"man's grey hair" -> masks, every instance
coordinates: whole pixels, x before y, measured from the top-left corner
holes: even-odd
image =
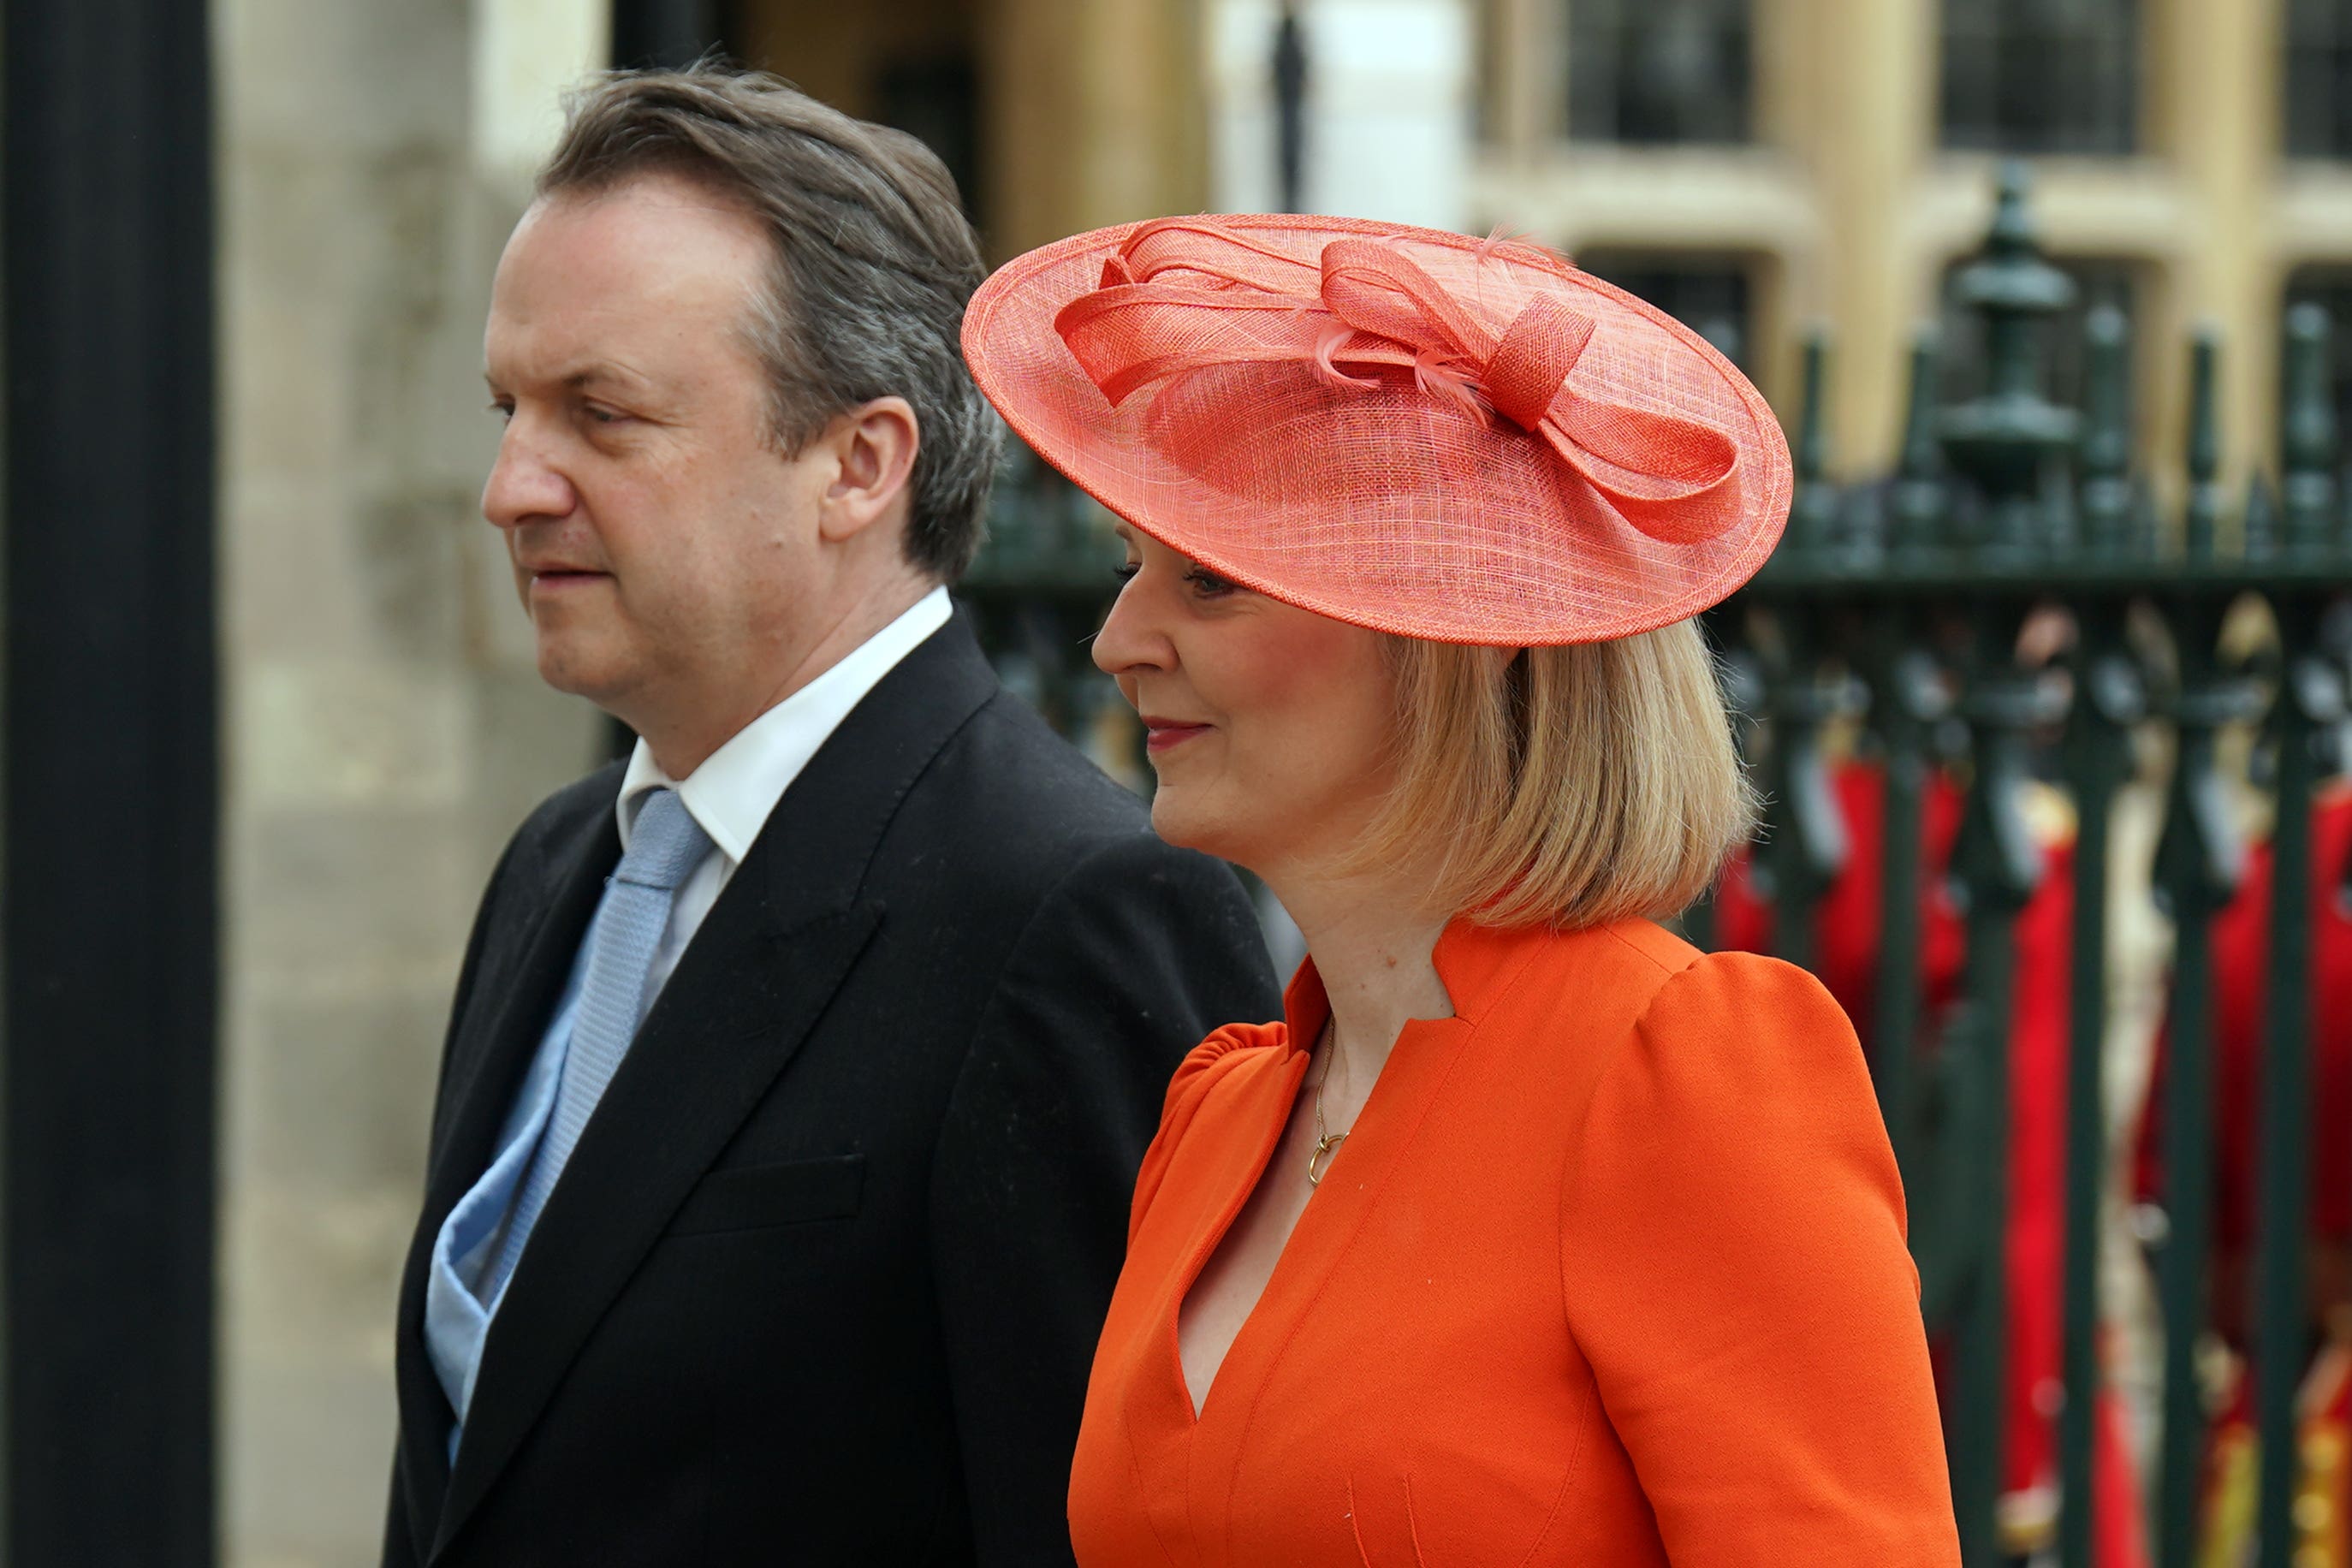
[[[960,353],[963,309],[985,274],[977,240],[944,164],[914,136],[852,118],[765,74],[705,62],[684,70],[609,72],[571,96],[561,142],[536,183],[540,196],[598,193],[635,176],[664,174],[701,181],[746,209],[769,235],[775,262],[767,286],[756,293],[746,323],[751,346],[769,373],[774,438],[790,453],[804,448],[837,414],[878,396],[901,395],[912,405],[919,433],[905,548],[909,562],[942,582],[957,580],[976,553],[1003,427],[972,383]]]

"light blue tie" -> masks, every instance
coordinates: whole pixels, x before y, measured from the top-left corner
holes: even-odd
[[[649,793],[635,819],[629,847],[610,879],[592,927],[586,973],[554,1107],[507,1222],[505,1236],[488,1275],[479,1282],[478,1300],[493,1303],[519,1261],[532,1227],[599,1100],[628,1049],[647,1006],[646,985],[653,958],[668,922],[675,891],[709,851],[711,842],[671,788]]]

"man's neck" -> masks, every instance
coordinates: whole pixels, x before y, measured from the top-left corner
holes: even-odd
[[[690,704],[666,705],[660,715],[623,716],[646,742],[657,765],[668,778],[683,781],[727,742],[758,719],[829,671],[922,600],[936,584],[912,574],[888,579],[849,603],[828,605],[829,615],[797,651],[777,661],[782,672],[765,680],[740,682],[734,690]]]

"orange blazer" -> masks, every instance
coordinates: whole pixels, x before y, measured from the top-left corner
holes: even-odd
[[[1073,1540],[1082,1567],[1582,1568],[1957,1565],[1959,1553],[1896,1171],[1851,1026],[1812,976],[1769,958],[1698,952],[1648,921],[1567,932],[1489,931],[1456,921],[1433,953],[1457,1016],[1409,1024],[1196,1415],[1179,1364],[1179,1303],[1263,1173],[1290,1112],[1328,1005],[1310,961],[1288,989],[1284,1024],[1221,1028],[1181,1065],[1138,1181],[1127,1259],[1094,1364],[1069,1494]]]

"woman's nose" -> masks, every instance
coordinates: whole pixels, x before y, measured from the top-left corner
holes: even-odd
[[[1152,604],[1155,595],[1144,574],[1138,574],[1124,584],[1090,647],[1095,664],[1106,673],[1118,677],[1147,668],[1164,669],[1172,665],[1172,647]]]

